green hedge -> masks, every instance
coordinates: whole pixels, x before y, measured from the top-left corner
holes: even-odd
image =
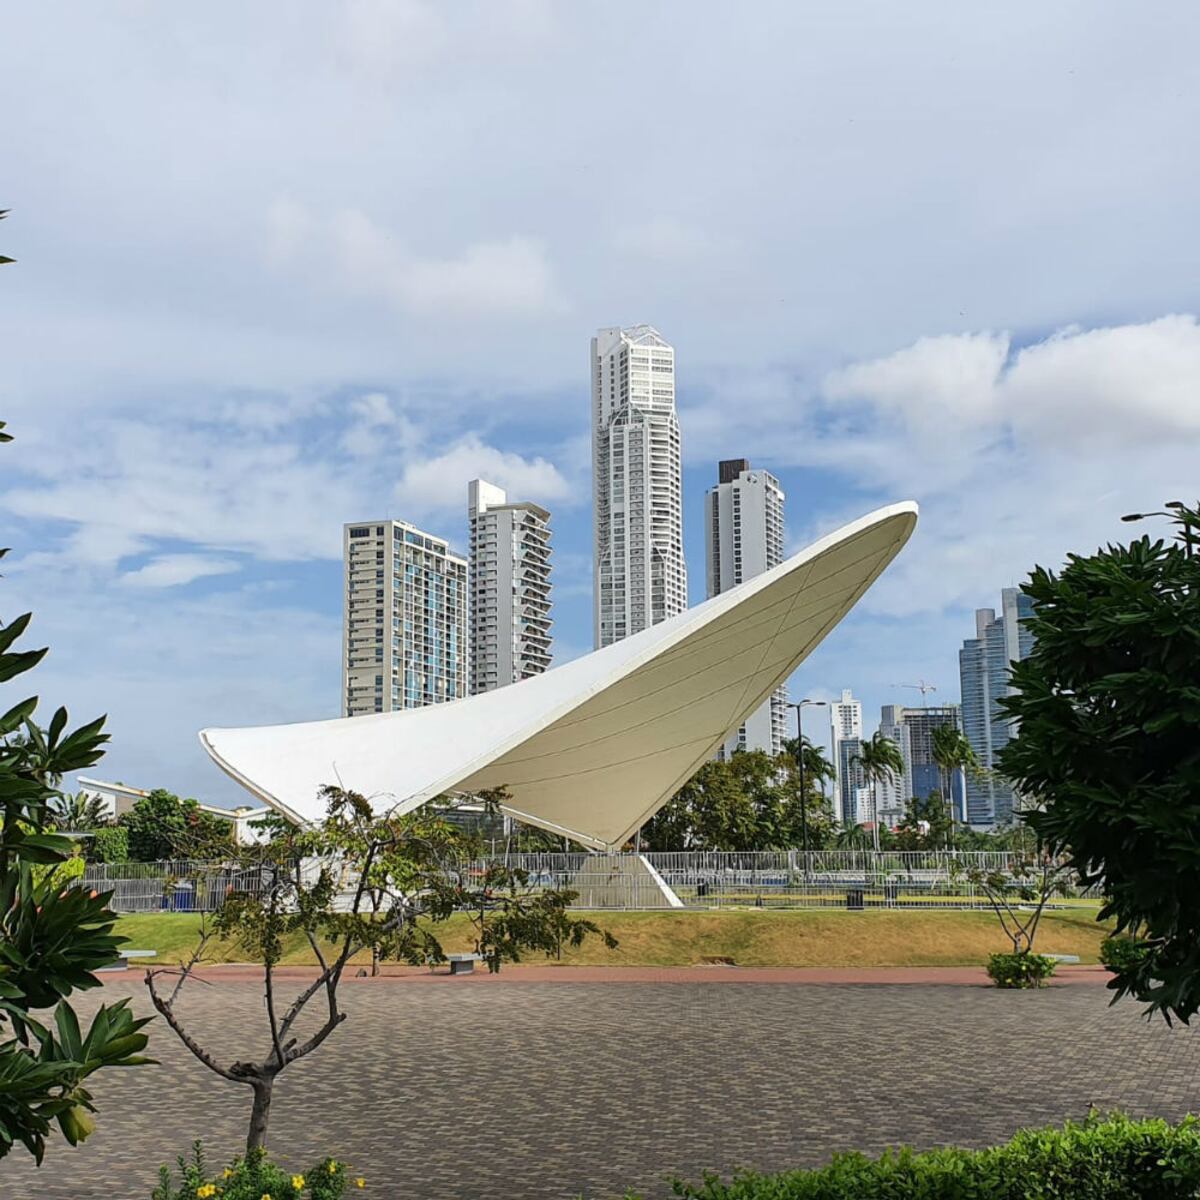
[[[744,1174],[725,1184],[713,1175],[697,1186],[676,1181],[674,1194],[694,1200],[1085,1200],[1127,1200],[1138,1197],[1178,1200],[1200,1196],[1200,1123],[1193,1116],[1174,1126],[1164,1120],[1133,1120],[1116,1113],[1106,1118],[1094,1116],[1079,1124],[1069,1122],[1062,1128],[1021,1131],[1005,1145],[978,1151],[947,1149],[918,1153],[905,1149],[873,1160],[856,1153],[835,1156],[829,1167],[770,1176]]]

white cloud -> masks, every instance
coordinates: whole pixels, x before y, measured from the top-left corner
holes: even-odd
[[[205,577],[235,573],[239,568],[237,561],[194,554],[183,553],[158,556],[138,569],[121,574],[119,582],[126,586],[146,588],[163,588],[180,586]]]
[[[531,459],[485,444],[476,434],[467,434],[443,453],[409,464],[395,488],[396,501],[404,513],[425,514],[466,513],[466,483],[475,478],[483,478],[505,489],[512,499],[530,500],[551,507],[557,502],[579,503],[581,498],[570,486],[554,464],[539,455]]]
[[[1073,445],[1098,439],[1118,445],[1165,443],[1171,438],[1200,436],[1200,329],[1195,316],[1177,313],[1146,323],[1087,330],[1071,328],[1021,350],[999,389],[1001,400],[1021,434]]]
[[[383,301],[406,315],[422,317],[529,318],[563,309],[544,241],[538,238],[519,235],[470,243],[456,253],[444,257],[416,254],[399,236],[357,209],[341,209],[324,223],[294,201],[277,201],[268,212],[267,260],[278,266],[289,266],[311,274],[314,282],[326,287],[331,264],[337,281],[348,294]]]
[[[853,364],[829,375],[822,391],[831,401],[855,400],[867,403],[880,415],[891,415],[907,426],[927,429],[939,423],[972,424],[994,418],[998,404],[997,387],[1009,350],[1009,335],[985,333],[927,337],[884,358]]]

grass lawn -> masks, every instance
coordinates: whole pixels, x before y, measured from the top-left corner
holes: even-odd
[[[751,910],[707,912],[603,912],[590,914],[621,941],[618,950],[608,951],[594,938],[577,951],[564,950],[563,965],[685,966],[720,958],[745,966],[945,966],[982,964],[990,953],[1011,948],[992,913],[972,911],[884,911],[848,912]],[[134,914],[120,918],[116,931],[129,939],[128,949],[157,949],[160,962],[176,962],[193,947],[199,920],[194,914]],[[1095,909],[1075,908],[1044,913],[1035,948],[1044,953],[1077,954],[1083,963],[1095,963],[1106,928],[1095,921]],[[464,918],[455,917],[440,927],[439,936],[446,951],[469,949],[470,928]],[[209,955],[210,961],[237,962],[248,957],[233,943],[213,942]],[[299,964],[315,962],[302,937],[296,936],[287,946],[284,962]]]

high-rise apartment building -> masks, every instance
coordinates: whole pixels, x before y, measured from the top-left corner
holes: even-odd
[[[855,790],[866,785],[860,767],[854,760],[861,748],[863,730],[861,702],[855,700],[850,689],[844,689],[840,700],[830,703],[831,740],[834,767],[836,772],[835,787],[835,811],[845,826],[857,823]]]
[[[747,459],[720,461],[718,468],[718,483],[705,494],[706,579],[708,598],[712,597],[779,564],[783,560],[784,536],[784,494],[777,479],[764,470],[752,471]],[[726,757],[737,749],[762,750],[776,757],[787,734],[787,686],[777,689],[726,742],[720,754]]]
[[[551,662],[551,535],[548,510],[529,502],[508,502],[504,489],[477,478],[468,484],[470,578],[470,693],[488,691],[544,672]]]
[[[344,527],[343,715],[352,716],[418,707],[463,698],[467,693],[467,560],[450,552],[447,542],[397,520],[351,523]]]
[[[880,732],[898,744],[904,763],[904,775],[893,784],[880,785],[880,815],[883,822],[892,827],[904,818],[910,798],[926,800],[933,791],[944,792],[946,783],[933,756],[933,736],[936,729],[945,725],[958,730],[961,726],[961,713],[958,705],[911,707],[885,704],[881,709]],[[949,783],[952,811],[955,819],[964,820],[964,793],[961,772],[955,772]]]
[[[976,637],[965,640],[959,654],[963,729],[985,771],[966,780],[967,821],[974,826],[987,827],[1011,822],[1014,806],[1014,793],[1008,784],[992,772],[998,755],[1014,732],[1008,719],[998,709],[998,701],[1009,693],[1009,664],[1026,658],[1033,646],[1033,634],[1022,622],[1033,613],[1031,599],[1015,588],[1002,589],[1002,607],[999,617],[993,609],[975,610]]]
[[[676,413],[674,350],[654,328],[643,324],[626,329],[602,328],[591,341],[591,359],[594,528],[594,634],[596,647],[608,645],[684,611],[687,605],[687,579],[683,548],[680,432]]]
[[[865,772],[859,759],[865,742],[860,734],[838,740],[835,747],[835,767],[837,775],[837,806],[835,810],[843,827],[847,828],[873,820],[872,787],[868,783]]]

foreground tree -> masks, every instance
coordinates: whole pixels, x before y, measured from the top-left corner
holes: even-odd
[[[54,1121],[72,1146],[92,1131],[94,1106],[84,1081],[103,1066],[136,1065],[147,1038],[123,1001],[99,1009],[85,1035],[67,999],[74,991],[99,985],[93,971],[115,961],[122,939],[112,935],[116,917],[107,907],[108,898],[65,879],[69,872],[58,869],[74,854],[72,840],[52,833],[52,805],[62,798],[52,781],[96,763],[104,753],[103,717],[71,732],[65,708],[57,709],[44,729],[35,720],[38,697],[26,697],[0,715],[0,1158],[20,1144],[41,1163]],[[0,683],[7,684],[34,668],[47,651],[16,648],[32,617],[28,612],[0,627]],[[53,1029],[34,1016],[35,1011],[53,1008]],[[11,441],[0,421],[0,441]]]
[[[1102,886],[1106,899],[1100,918],[1115,918],[1117,929],[1136,935],[1145,953],[1133,956],[1112,981],[1118,997],[1130,994],[1166,1016],[1186,1021],[1200,1009],[1200,555],[1200,508],[1172,504],[1178,533],[1173,542],[1143,538],[1086,556],[1072,555],[1059,574],[1037,567],[1022,589],[1034,601],[1034,616],[1027,622],[1036,639],[1030,657],[1012,666],[1012,696],[1000,702],[1005,714],[1019,722],[1019,732],[1000,755],[999,767],[1038,807],[1024,816],[1052,853],[1070,851],[1083,883]]]
[[[278,824],[269,843],[237,849],[239,878],[255,872],[259,884],[254,890],[232,891],[211,923],[203,925],[191,958],[176,969],[152,969],[144,976],[152,1003],[191,1053],[214,1073],[253,1092],[246,1146],[248,1158],[260,1155],[266,1144],[275,1079],[290,1065],[318,1049],[346,1018],[338,994],[346,969],[357,955],[368,952],[373,966],[386,959],[421,965],[445,960],[432,926],[466,908],[476,921],[476,946],[492,970],[530,950],[551,953],[564,942],[577,945],[597,927],[565,912],[576,894],[566,890],[530,889],[524,873],[495,866],[480,874],[473,869],[479,842],[446,819],[433,803],[405,816],[376,816],[364,796],[329,786],[321,792],[328,805],[327,819],[317,828],[301,830]],[[262,965],[268,1048],[264,1057],[224,1063],[185,1024],[177,1005],[181,992],[203,962],[212,937],[232,939]],[[316,978],[284,1005],[278,994],[276,969],[294,939],[304,940],[319,966]],[[315,1023],[306,1014],[311,1003],[319,1012]],[[502,794],[493,793],[484,800],[497,803]],[[174,977],[169,991],[159,981]]]

